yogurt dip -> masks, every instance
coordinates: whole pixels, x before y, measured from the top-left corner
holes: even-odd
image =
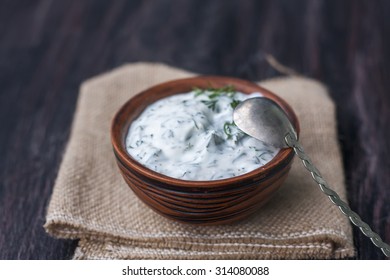
[[[249,172],[266,164],[278,153],[279,149],[248,136],[237,128],[233,121],[233,110],[240,102],[248,98],[262,96],[258,93],[246,94],[235,91],[233,87],[229,86],[222,88],[211,88],[206,90],[196,89],[190,92],[171,96],[157,101],[146,108],[136,120],[131,124],[126,139],[126,150],[136,160],[148,168],[157,172],[177,179],[199,181],[224,179],[241,175]]]

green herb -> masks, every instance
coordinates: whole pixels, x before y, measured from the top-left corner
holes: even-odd
[[[230,124],[230,122],[225,122],[224,127],[224,129],[223,127],[225,133],[228,137],[228,139],[232,139],[234,136],[234,141],[236,142],[242,137],[247,135],[247,134],[240,130],[234,122],[233,120]],[[233,133],[233,129],[237,130]]]
[[[145,142],[141,140],[137,140],[136,143],[137,148],[138,147],[144,143]]]
[[[204,94],[205,96],[207,93],[208,100],[202,100],[201,102],[209,108],[214,111],[215,111],[217,107],[218,99],[222,96],[226,96],[232,99],[230,105],[234,110],[241,101],[233,98],[237,92],[232,84],[227,86],[216,88],[210,86],[207,88],[203,89],[196,87],[192,88],[195,93],[195,97],[197,97]],[[235,122],[226,122],[223,128],[225,133],[230,140],[233,136],[233,132],[232,127],[236,127]]]
[[[209,87],[205,89],[201,89],[197,87],[194,87],[193,90],[195,93],[195,97],[197,97],[206,93],[209,100],[204,100],[202,101],[206,106],[214,111],[216,110],[216,106],[218,101],[218,98],[222,96],[226,96],[230,98],[233,98],[236,93],[234,86],[230,85],[228,85],[220,88],[216,88],[209,86]],[[233,99],[232,103],[231,104],[232,107],[238,105],[239,101]]]
[[[233,109],[235,109],[236,108],[238,104],[240,104],[241,101],[234,99],[233,100],[230,104]]]
[[[230,85],[218,88],[212,87],[210,83],[209,86],[206,88],[193,87],[192,89],[195,93],[196,97],[197,96],[207,93],[206,92],[208,93],[210,98],[214,98],[219,96],[223,94],[228,96],[229,97],[233,97],[236,92],[234,86]]]
[[[185,148],[185,151],[187,151],[193,148],[195,146],[189,142],[188,142]]]
[[[234,122],[228,123],[230,122],[226,122],[224,125],[224,129],[223,127],[225,133],[228,137],[228,139],[231,139],[232,137],[233,136],[231,127],[234,126],[236,126]]]
[[[209,108],[214,111],[215,111],[217,102],[219,100],[213,99],[215,100],[202,100],[201,102],[203,103]]]
[[[195,92],[195,96],[198,97],[200,95],[204,94],[205,90],[201,89],[197,87],[193,87],[193,91]]]
[[[199,130],[199,125],[198,127],[197,123],[194,118],[192,119],[197,130],[198,128]]]
[[[153,155],[155,157],[159,157],[159,156],[162,152],[162,150],[160,149],[156,151]]]

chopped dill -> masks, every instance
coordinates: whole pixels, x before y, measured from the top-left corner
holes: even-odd
[[[231,139],[233,135],[232,132],[231,126],[235,126],[235,123],[234,122],[228,123],[230,122],[225,122],[224,126],[223,128],[225,133],[228,137],[228,139]]]
[[[233,98],[237,92],[233,85],[228,85],[218,88],[212,87],[211,85],[208,87],[203,89],[198,87],[192,87],[195,94],[195,98],[201,95],[205,95],[209,98],[206,100],[201,100],[201,102],[207,106],[207,107],[213,111],[216,111],[217,107],[218,100],[221,96],[225,96],[232,99],[230,105],[234,110],[241,101]],[[225,133],[230,140],[233,136],[233,132],[232,127],[236,127],[235,122],[226,122],[223,128]]]
[[[233,100],[230,104],[233,109],[235,109],[236,108],[238,104],[240,104],[241,101],[234,99]]]
[[[197,97],[203,94],[204,94],[205,90],[203,89],[201,89],[197,87],[193,87],[193,89],[192,89],[195,93],[195,97]]]
[[[195,146],[189,142],[188,142],[185,148],[185,151],[187,151],[193,148]]]
[[[231,98],[236,94],[236,91],[233,85],[227,85],[227,86],[216,88],[210,86],[207,88],[202,89],[198,87],[193,87],[193,89],[191,89],[195,92],[195,96],[197,97],[203,94],[204,94],[208,93],[208,97],[211,99],[217,98],[218,97],[222,95],[225,95]]]
[[[218,101],[218,98],[222,96],[226,96],[230,98],[233,98],[236,93],[237,93],[233,85],[227,85],[227,86],[216,88],[210,86],[207,88],[203,89],[196,87],[192,88],[195,94],[195,98],[206,93],[209,100],[203,100],[202,103],[203,103],[209,108],[214,111],[216,110],[216,106]],[[238,105],[239,101],[234,99],[230,105],[234,108]]]
[[[217,102],[219,100],[215,99],[213,100],[202,100],[201,102],[207,106],[209,108],[214,111],[215,111]]]

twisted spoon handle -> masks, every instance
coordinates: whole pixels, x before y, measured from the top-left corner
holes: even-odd
[[[372,231],[372,230],[368,224],[362,221],[358,214],[351,210],[349,206],[342,200],[337,193],[330,188],[327,182],[323,178],[318,170],[314,165],[311,160],[307,155],[295,136],[289,133],[285,137],[285,141],[288,146],[292,148],[296,154],[301,160],[304,166],[311,174],[313,179],[319,186],[321,191],[328,196],[332,203],[338,206],[341,212],[349,218],[352,223],[360,229],[362,233],[370,239],[374,245],[381,249],[385,256],[390,257],[390,246],[384,242],[382,240],[378,234]]]

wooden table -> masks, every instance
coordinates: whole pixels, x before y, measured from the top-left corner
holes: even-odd
[[[141,61],[159,61],[200,73],[236,76],[251,80],[258,80],[279,75],[266,61],[270,53],[283,64],[307,76],[318,79],[327,85],[337,106],[339,136],[342,148],[350,204],[386,241],[390,243],[390,46],[390,1],[315,1],[258,1],[254,0],[236,1],[171,0],[149,1],[96,1],[2,0],[0,7],[0,259],[70,259],[78,241],[57,240],[48,236],[42,228],[45,218],[45,212],[68,138],[80,84],[83,80],[128,62]],[[384,255],[355,229],[354,236],[359,259],[383,259]]]

